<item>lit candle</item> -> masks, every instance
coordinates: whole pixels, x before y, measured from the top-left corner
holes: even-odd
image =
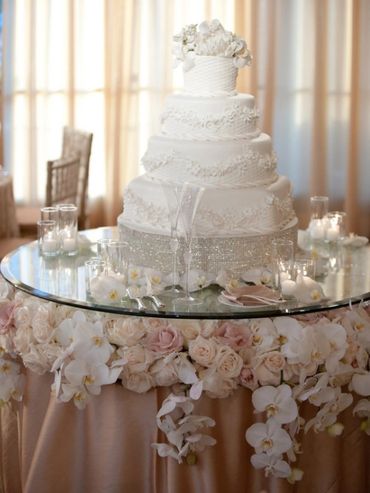
[[[66,252],[71,252],[76,250],[76,245],[77,243],[75,238],[66,238],[64,239],[63,240],[63,250]]]
[[[310,230],[310,234],[313,240],[314,239],[319,240],[324,238],[325,236],[325,228],[323,223],[320,219],[316,219],[311,221]]]
[[[42,251],[45,253],[52,253],[56,252],[58,247],[58,243],[56,239],[50,238],[44,238],[42,242]]]
[[[283,296],[293,296],[296,288],[296,284],[294,281],[287,279],[281,283],[281,292]]]
[[[339,237],[339,226],[337,225],[332,225],[327,229],[326,233],[326,237],[328,241],[334,241],[338,239]]]

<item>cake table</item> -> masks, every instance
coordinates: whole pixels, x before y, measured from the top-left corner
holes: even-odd
[[[160,313],[151,306],[145,311],[139,311],[135,305],[101,305],[86,297],[84,270],[84,262],[96,254],[95,243],[98,238],[115,236],[115,229],[102,228],[84,232],[85,240],[76,257],[41,258],[36,242],[24,245],[4,258],[1,264],[1,272],[10,291],[4,295],[4,281],[1,296],[18,303],[13,332],[4,325],[0,333],[2,349],[9,361],[19,361],[24,376],[23,399],[15,395],[1,406],[0,471],[0,491],[4,493],[89,492],[169,493],[190,492],[200,493],[245,492],[340,492],[363,493],[370,490],[370,439],[360,428],[360,420],[351,413],[360,396],[354,395],[354,403],[346,408],[337,420],[345,426],[340,437],[336,431],[315,433],[312,429],[299,440],[303,454],[297,453],[296,469],[305,471],[302,480],[294,483],[294,476],[288,480],[269,476],[252,466],[250,458],[254,451],[245,438],[245,431],[255,423],[264,421],[262,413],[256,414],[251,399],[252,391],[241,384],[224,398],[211,398],[209,391],[194,401],[194,414],[209,417],[217,422],[207,433],[218,441],[197,455],[197,464],[179,463],[171,457],[161,458],[151,445],[166,442],[165,434],[156,425],[156,414],[171,390],[169,385],[154,385],[155,374],[151,374],[151,386],[130,388],[131,382],[101,385],[101,395],[90,395],[85,408],[80,410],[70,402],[59,402],[54,394],[61,394],[59,378],[63,378],[54,357],[54,369],[40,349],[52,344],[43,331],[46,326],[42,321],[48,320],[48,330],[77,313],[87,313],[85,324],[93,315],[95,324],[105,323],[113,344],[120,345],[112,331],[113,323],[120,319],[143,322],[144,326],[156,331],[160,323],[171,323],[180,332],[190,348],[194,337],[188,334],[193,330],[223,323],[278,323],[277,319],[295,321],[304,326],[317,326],[322,318],[331,323],[346,325],[347,318],[359,308],[364,318],[370,296],[370,251],[369,247],[345,250],[344,269],[325,278],[323,285],[329,299],[317,305],[302,306],[292,303],[273,308],[237,310],[218,303],[215,288],[204,289],[204,303],[197,313],[174,311],[169,303]],[[302,398],[299,407],[299,415],[307,423],[314,419],[318,409]],[[36,310],[38,323],[29,321],[23,310]],[[52,343],[54,348],[59,336],[57,327]],[[13,337],[16,350],[9,349]],[[27,329],[29,338],[20,340]]]

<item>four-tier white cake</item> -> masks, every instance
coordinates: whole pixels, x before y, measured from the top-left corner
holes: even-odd
[[[133,245],[133,262],[137,265],[170,272],[170,221],[165,189],[188,182],[205,188],[194,222],[194,231],[192,268],[215,274],[226,269],[240,273],[252,267],[267,265],[270,261],[271,243],[274,238],[285,237],[295,240],[297,220],[292,206],[291,185],[287,178],[278,175],[276,168],[277,163],[270,137],[259,130],[254,96],[247,94],[239,94],[235,91],[238,68],[250,62],[250,55],[243,40],[224,30],[219,21],[186,27],[176,38],[177,55],[184,63],[184,91],[168,97],[161,118],[161,133],[149,139],[148,147],[142,161],[146,173],[131,181],[124,193],[124,210],[118,219],[120,234]]]

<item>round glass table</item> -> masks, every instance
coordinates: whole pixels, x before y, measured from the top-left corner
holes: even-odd
[[[254,308],[230,307],[220,303],[218,299],[221,289],[214,285],[201,290],[198,294],[202,301],[196,310],[180,311],[174,307],[174,301],[164,295],[158,295],[165,306],[159,310],[150,302],[144,299],[146,310],[139,310],[135,302],[131,301],[113,304],[101,304],[91,299],[86,292],[85,271],[84,263],[90,258],[96,256],[96,243],[99,238],[115,238],[118,231],[114,228],[100,228],[92,230],[87,230],[82,233],[79,251],[75,256],[44,257],[40,256],[37,241],[22,246],[5,257],[1,263],[1,272],[5,279],[16,288],[43,299],[80,308],[111,313],[164,318],[197,319],[240,319],[296,315],[338,308],[362,302],[370,299],[370,247],[354,248],[344,247],[342,253],[343,265],[339,271],[327,274],[320,282],[326,296],[326,301],[305,306],[291,300],[277,305]]]

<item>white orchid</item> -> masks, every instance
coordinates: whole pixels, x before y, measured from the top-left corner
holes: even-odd
[[[279,344],[277,341],[277,333],[276,329],[272,320],[267,318],[262,319],[256,319],[250,324],[250,328],[253,335],[252,340],[253,347],[255,348],[258,353],[263,353],[275,349],[279,349]]]
[[[79,386],[70,384],[61,384],[62,391],[60,395],[59,394],[59,399],[63,402],[69,402],[72,398],[75,405],[79,410],[83,410],[86,406],[86,405],[90,398],[90,394],[87,392],[86,388],[82,385]]]
[[[236,288],[242,286],[242,282],[240,281],[239,276],[235,273],[231,271],[227,270],[223,270],[221,271],[220,271],[216,278],[216,283],[220,286],[227,290],[230,288]]]
[[[273,276],[272,271],[265,268],[253,268],[243,273],[241,277],[245,282],[249,283],[253,283],[257,285],[263,285],[272,286]]]
[[[361,424],[361,428],[366,434],[370,436],[370,400],[366,399],[361,399],[356,405],[353,410],[353,414],[365,419],[363,420]]]
[[[269,455],[277,456],[287,451],[292,445],[292,441],[288,433],[281,427],[279,422],[275,418],[271,418],[265,423],[256,423],[249,427],[246,432],[246,439],[249,444],[253,446],[258,454],[265,453]]]
[[[0,404],[7,402],[11,399],[18,400],[18,401],[22,399],[23,391],[25,383],[25,378],[20,372],[21,368],[19,364],[14,361],[9,360],[11,359],[0,358]]]
[[[336,396],[336,392],[334,388],[329,385],[329,375],[325,373],[318,377],[314,377],[307,379],[305,383],[301,386],[296,388],[294,393],[296,398],[301,401],[310,400],[308,401],[318,407],[327,402],[333,401]]]
[[[367,373],[353,375],[351,382],[351,389],[355,391],[358,395],[365,396],[370,396],[370,373],[366,372]]]
[[[191,291],[195,291],[206,288],[207,287],[214,282],[215,282],[215,276],[213,275],[200,270],[191,270],[189,273],[189,290]],[[184,277],[182,280],[182,285],[184,282]]]
[[[120,302],[125,295],[126,291],[126,287],[121,280],[111,275],[102,275],[94,278],[90,281],[90,285],[91,295],[93,298],[101,303],[111,304]]]
[[[344,410],[352,404],[353,400],[352,394],[348,393],[341,393],[341,388],[335,388],[335,394],[336,394],[334,399],[325,403],[323,407],[319,410],[315,417],[308,421],[305,426],[304,430],[306,432],[313,427],[315,432],[323,431],[332,425],[337,422],[337,416]]]
[[[104,364],[100,364],[94,365],[85,360],[73,360],[64,367],[64,375],[69,384],[76,387],[83,387],[85,390],[94,395],[99,395],[101,391],[101,386],[104,385],[115,383],[121,371],[121,367],[110,369]]]
[[[306,362],[309,358],[308,352],[307,351],[302,343],[302,339],[304,336],[304,330],[302,326],[298,321],[291,317],[276,317],[273,322],[278,335],[278,341],[281,346],[281,352],[287,359],[288,363],[294,364]]]
[[[257,469],[264,469],[267,477],[271,475],[278,478],[288,478],[291,473],[291,469],[289,465],[286,461],[282,460],[280,455],[277,456],[273,455],[269,455],[265,453],[260,453],[252,455],[251,460],[252,465]]]
[[[215,426],[215,421],[206,416],[197,416],[191,414],[193,410],[194,406],[191,398],[183,395],[177,396],[170,394],[165,400],[161,408],[157,414],[157,425],[166,435],[170,445],[157,443],[151,445],[158,450],[159,456],[169,456],[181,463],[188,454],[202,451],[205,447],[214,445],[217,441],[213,438],[198,431],[203,428]],[[176,410],[181,411],[180,416],[177,413],[177,419],[170,414]]]
[[[252,402],[256,411],[259,412],[266,412],[268,418],[273,417],[279,424],[290,423],[298,416],[298,410],[296,402],[292,397],[292,390],[288,385],[283,384],[278,387],[265,386],[255,390],[252,395]]]

